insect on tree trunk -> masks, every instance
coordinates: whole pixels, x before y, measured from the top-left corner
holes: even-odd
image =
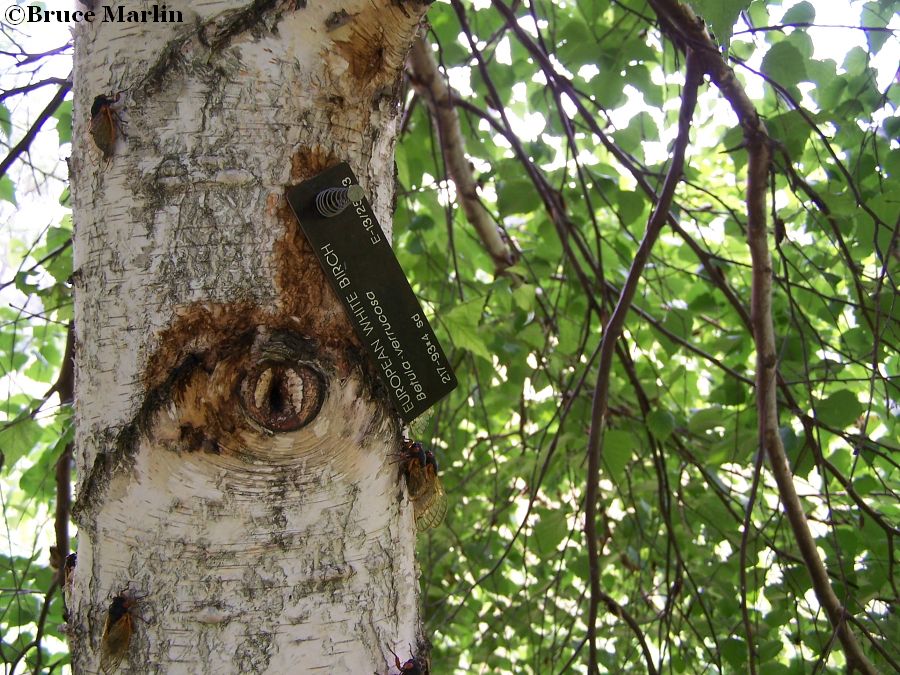
[[[68,600],[73,666],[78,673],[129,666],[132,673],[392,672],[391,648],[402,655],[422,642],[417,602],[413,514],[397,477],[399,424],[285,199],[286,190],[345,159],[356,173],[382,226],[389,232],[401,67],[426,6],[410,2],[167,2],[164,21],[82,23],[76,27],[75,138],[71,165],[76,233],[75,266],[77,353],[77,487],[78,561]],[[119,94],[110,157],[105,159],[89,133],[92,102]],[[106,619],[125,617],[132,627],[122,654],[103,656]]]

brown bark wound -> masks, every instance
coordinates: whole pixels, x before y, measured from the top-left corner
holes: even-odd
[[[315,419],[327,394],[329,381],[338,381],[333,371],[331,355],[294,332],[273,332],[264,327],[256,326],[225,340],[199,356],[179,382],[162,396],[174,404],[152,418],[152,434],[163,447],[178,452],[202,451],[242,458],[246,460],[257,459],[272,463],[297,460],[293,447],[279,449],[267,441],[272,434],[296,431]]]
[[[148,391],[160,386],[175,367],[190,355],[204,354],[204,362],[211,368],[229,347],[234,337],[254,328],[264,326],[272,330],[294,332],[300,335],[315,335],[317,342],[327,348],[356,341],[349,322],[284,196],[272,193],[268,198],[267,213],[283,226],[283,236],[276,241],[273,251],[274,281],[279,297],[275,307],[268,308],[245,302],[222,304],[199,303],[177,310],[173,323],[161,333],[157,350],[148,361],[144,384]],[[318,147],[300,147],[292,155],[291,179],[293,183],[303,182],[339,163],[339,159],[325,149]],[[336,358],[339,372],[345,375],[350,365]]]
[[[269,212],[283,225],[284,234],[275,244],[273,255],[275,266],[274,281],[279,294],[279,312],[295,318],[299,329],[316,336],[321,343],[355,341],[351,327],[337,297],[327,282],[325,276],[284,195],[270,195]],[[338,164],[341,160],[328,150],[317,147],[301,147],[294,151],[291,162],[291,180],[293,184],[301,183]]]
[[[347,61],[350,74],[362,95],[373,92],[393,83],[406,57],[409,47],[409,33],[401,29],[410,23],[409,13],[399,4],[386,7],[373,4],[357,14],[344,26],[334,32],[334,49]]]

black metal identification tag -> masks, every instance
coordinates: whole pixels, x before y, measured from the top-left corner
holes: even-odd
[[[435,404],[458,385],[456,377],[365,197],[352,202],[344,210],[330,202],[331,194],[322,194],[330,188],[358,186],[358,181],[347,163],[342,163],[287,191],[288,200],[331,285],[344,304],[358,337],[365,346],[401,417],[407,423]],[[355,187],[350,195],[360,196],[360,188]]]

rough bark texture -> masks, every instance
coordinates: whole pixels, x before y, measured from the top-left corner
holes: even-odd
[[[77,237],[75,253],[78,562],[68,604],[74,670],[87,673],[117,665],[101,658],[106,614],[115,595],[126,594],[133,631],[123,658],[134,673],[390,672],[390,649],[402,654],[421,644],[414,551],[415,528],[394,455],[400,428],[284,198],[285,189],[344,159],[351,163],[388,237],[393,193],[393,157],[401,67],[425,6],[400,2],[167,2],[168,12],[181,11],[183,23],[83,23],[76,34],[75,137],[71,172]],[[122,91],[114,108],[125,125],[106,161],[87,131],[94,97]]]

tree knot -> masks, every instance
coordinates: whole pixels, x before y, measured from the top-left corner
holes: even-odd
[[[278,433],[296,430],[306,425],[316,417],[322,405],[326,389],[326,378],[311,361],[306,360],[311,354],[311,348],[301,337],[288,333],[278,333],[270,337],[260,349],[254,363],[239,381],[239,396],[244,412],[255,424],[270,432]]]

